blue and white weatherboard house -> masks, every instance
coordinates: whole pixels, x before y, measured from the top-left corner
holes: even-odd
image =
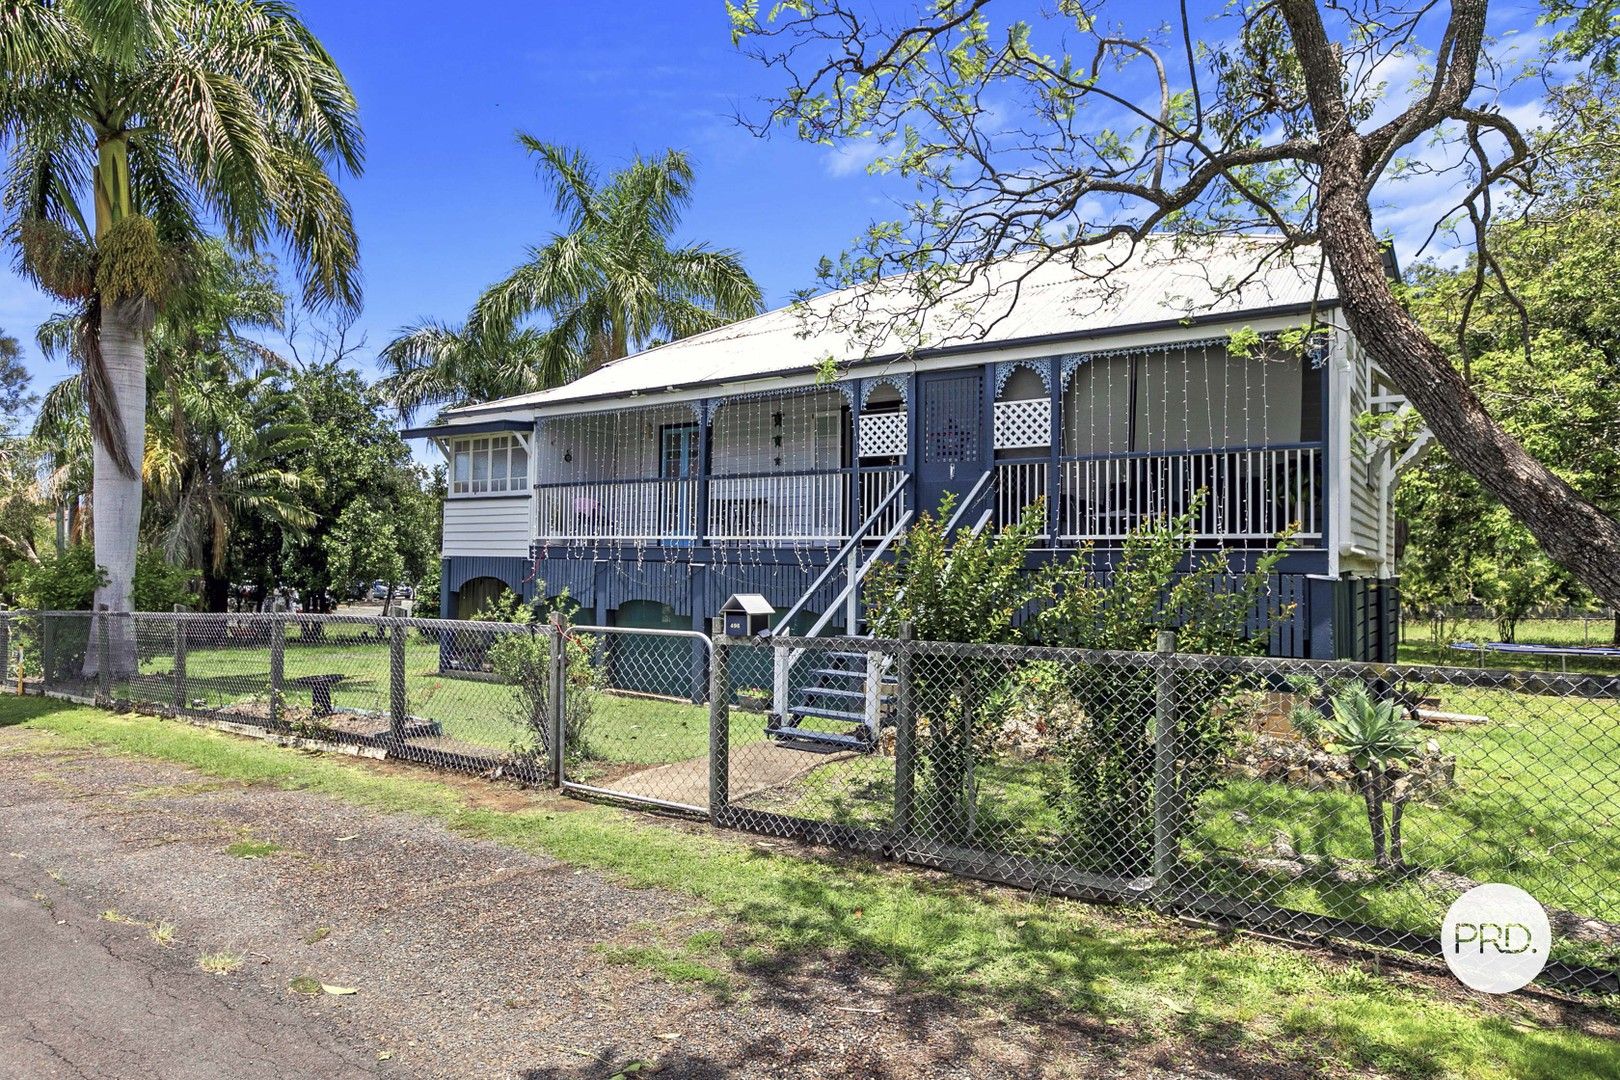
[[[566,592],[597,625],[704,629],[732,594],[763,594],[796,632],[861,632],[858,581],[910,520],[955,492],[960,528],[1001,525],[1039,497],[1046,498],[1045,554],[1090,542],[1105,562],[1140,521],[1198,505],[1197,541],[1250,561],[1293,527],[1295,540],[1274,581],[1289,617],[1258,627],[1274,655],[1392,660],[1395,604],[1391,492],[1398,462],[1356,435],[1356,417],[1404,405],[1341,322],[1332,276],[1310,248],[1279,254],[1270,240],[1230,238],[1194,245],[1169,239],[1090,254],[1081,264],[1007,265],[908,329],[924,347],[852,346],[848,318],[862,294],[837,293],[634,354],[555,389],[453,409],[436,425],[407,433],[434,439],[450,461],[439,608],[445,617],[468,617],[504,588],[538,600]],[[1234,355],[1227,343],[1306,326],[1327,326],[1324,343],[1303,356],[1262,345]],[[900,301],[874,289],[861,325],[878,326]],[[637,665],[623,663],[621,682],[635,683]]]

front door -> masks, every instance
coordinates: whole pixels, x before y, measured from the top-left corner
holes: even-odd
[[[984,472],[982,372],[978,370],[924,373],[918,376],[920,441],[917,470],[917,509],[921,512],[937,512],[941,500],[947,492],[955,493],[959,499],[967,494]]]
[[[697,477],[699,465],[699,425],[695,423],[663,425],[660,429],[660,449],[659,470],[660,478],[666,480],[688,480]],[[660,524],[665,544],[680,546],[689,545],[695,528],[695,497],[690,484],[683,483],[667,486],[664,496],[667,501]]]

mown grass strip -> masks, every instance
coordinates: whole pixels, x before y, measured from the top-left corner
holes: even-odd
[[[67,747],[94,747],[184,764],[216,778],[312,791],[376,810],[424,815],[460,832],[606,872],[626,885],[667,889],[702,901],[737,925],[743,958],[778,964],[828,954],[854,957],[909,988],[969,997],[1002,1008],[1020,1006],[1078,1012],[1106,1025],[1122,1038],[1176,1037],[1208,1041],[1304,1069],[1375,1069],[1401,1077],[1508,1076],[1553,1080],[1620,1075],[1620,1042],[1514,1015],[1511,1004],[1489,1009],[1452,1001],[1350,965],[1241,936],[1230,938],[1154,918],[980,889],[977,885],[849,860],[825,861],[771,850],[751,837],[704,836],[649,823],[605,807],[496,810],[470,805],[460,790],[433,780],[387,775],[353,764],[146,717],[118,716],[40,699],[2,699],[0,725],[21,724]]]

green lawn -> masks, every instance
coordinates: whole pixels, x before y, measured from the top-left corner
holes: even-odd
[[[186,764],[216,778],[315,791],[373,809],[424,815],[464,833],[602,870],[633,886],[663,888],[698,899],[729,927],[722,935],[686,938],[661,951],[653,971],[729,966],[780,975],[794,964],[858,964],[911,990],[963,998],[1002,1012],[1031,1009],[1096,1025],[1104,1038],[1132,1042],[1169,1038],[1270,1062],[1275,1069],[1302,1074],[1373,1070],[1402,1078],[1517,1077],[1551,1080],[1610,1077],[1620,1072],[1620,1043],[1576,1030],[1568,1016],[1504,1001],[1479,1002],[1447,995],[1366,968],[1241,936],[1227,937],[1153,917],[999,890],[843,858],[821,860],[787,849],[765,850],[751,838],[678,830],[602,806],[562,813],[543,797],[529,810],[501,811],[470,805],[464,792],[435,781],[381,773],[347,760],[310,756],[146,716],[117,716],[48,700],[0,698],[0,726],[23,725],[57,746],[101,747]]]
[[[1620,700],[1562,698],[1445,687],[1434,691],[1446,711],[1488,717],[1486,724],[1424,731],[1457,761],[1454,787],[1407,806],[1404,827],[1407,860],[1413,867],[1442,869],[1474,879],[1519,885],[1546,905],[1620,923]],[[1185,884],[1299,910],[1436,934],[1451,897],[1414,875],[1348,882],[1319,861],[1319,871],[1296,879],[1260,870],[1282,836],[1301,855],[1366,864],[1372,855],[1364,804],[1357,794],[1230,776],[1199,799],[1182,852]],[[969,845],[988,852],[1088,866],[1087,848],[1071,836],[1069,794],[1059,760],[979,760]],[[831,765],[750,804],[820,821],[880,828],[889,820],[894,792],[893,759],[878,757]],[[1563,942],[1557,955],[1567,960],[1613,966],[1614,951],[1586,943]],[[919,806],[930,800],[925,777],[919,781]]]
[[[439,642],[413,634],[406,640],[405,663],[407,702],[411,715],[439,722],[445,736],[501,752],[527,744],[511,686],[487,679],[440,671]],[[606,764],[660,764],[703,756],[708,746],[708,706],[601,690],[597,693],[587,734],[587,759]],[[334,709],[371,712],[386,718],[389,705],[389,648],[386,642],[359,634],[355,628],[336,626],[325,640],[313,643],[290,638],[284,650],[287,703],[307,710],[312,704],[312,690],[295,685],[300,677],[333,674],[344,676],[331,690]],[[191,648],[186,657],[187,699],[212,709],[267,700],[270,658],[266,643]],[[139,684],[114,688],[133,697],[169,701],[172,697],[173,656],[166,652],[143,659]],[[733,739],[740,742],[758,740],[763,717],[733,712]]]
[[[1499,641],[1501,634],[1493,622],[1469,619],[1452,625],[1439,643],[1433,640],[1428,625],[1409,621],[1398,650],[1398,658],[1401,663],[1449,666],[1567,671],[1593,674],[1620,675],[1620,661],[1595,660],[1514,654],[1462,652],[1447,647],[1453,642],[1466,641],[1477,643]],[[1610,646],[1614,642],[1612,621],[1568,619],[1564,620],[1527,620],[1517,627],[1515,636],[1518,643],[1565,647],[1578,646]]]

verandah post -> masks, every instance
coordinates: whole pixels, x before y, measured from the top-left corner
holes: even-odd
[[[899,631],[899,650],[896,657],[895,740],[895,784],[894,831],[898,837],[909,837],[914,831],[915,748],[914,627],[910,620],[901,624]]]
[[[1175,868],[1178,824],[1176,818],[1177,789],[1176,774],[1177,746],[1175,718],[1175,682],[1172,658],[1176,648],[1176,633],[1170,630],[1161,630],[1158,635],[1157,650],[1153,660],[1155,683],[1153,799],[1153,859],[1154,891],[1160,895],[1167,889],[1169,877]]]
[[[563,780],[567,731],[566,715],[568,670],[566,628],[564,617],[560,611],[552,611],[548,631],[548,698],[549,728],[547,736],[549,781],[552,787],[560,787]]]
[[[711,821],[722,825],[729,800],[729,748],[730,651],[733,644],[724,632],[724,618],[713,619],[711,634],[712,649],[709,686],[709,810]]]
[[[187,704],[187,675],[186,626],[181,614],[187,610],[186,605],[176,604],[172,606],[175,614],[173,624],[173,704],[176,709],[184,709]]]

